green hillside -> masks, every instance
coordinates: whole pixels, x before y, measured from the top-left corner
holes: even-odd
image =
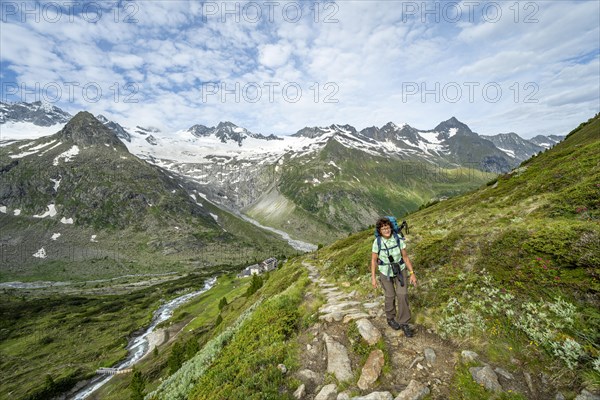
[[[562,143],[522,164],[519,168],[492,181],[475,192],[437,203],[407,217],[411,227],[408,243],[408,251],[421,284],[412,297],[417,322],[433,329],[443,337],[472,342],[491,359],[509,363],[512,357],[522,357],[567,388],[570,384],[600,386],[600,137],[600,117],[596,116],[573,131]],[[369,286],[368,263],[373,236],[371,229],[335,243],[319,252],[319,259],[333,279],[356,279],[357,286],[365,289]]]
[[[385,352],[385,367],[374,390],[401,391],[416,369],[407,366],[415,355],[414,347],[435,344],[449,351],[440,364],[445,366],[445,387],[440,398],[482,400],[538,398],[558,391],[573,400],[582,389],[600,390],[600,328],[598,267],[599,263],[598,186],[600,167],[600,142],[594,135],[600,124],[597,116],[567,138],[565,142],[525,163],[521,168],[497,179],[471,193],[434,204],[406,217],[411,225],[407,246],[419,280],[419,288],[409,290],[414,323],[418,328],[417,337],[408,339],[385,330],[385,339],[370,347],[361,342],[353,323],[325,323],[319,320],[319,310],[326,300],[318,288],[327,280],[363,301],[371,301],[382,294],[370,288],[369,260],[373,236],[372,228],[337,241],[315,253],[290,260],[263,278],[256,291],[247,290],[255,284],[229,276],[221,276],[217,291],[211,291],[176,314],[172,323],[190,318],[195,322],[173,342],[161,346],[154,356],[144,359],[137,367],[146,381],[144,391],[151,399],[290,398],[301,383],[298,374],[310,352],[307,345],[318,350],[322,332],[332,328],[340,341],[346,340],[354,363],[360,366],[374,346]],[[469,367],[451,356],[459,349],[474,349],[485,361],[514,373],[519,391],[489,392],[473,381]],[[119,400],[131,394],[133,377],[119,375],[98,393],[98,398]],[[359,394],[353,381],[341,383],[326,370],[323,354],[316,351],[322,365],[311,368],[324,376],[324,383],[337,383],[337,391]],[[543,389],[539,396],[527,397],[526,370]],[[325,278],[312,283],[307,274],[312,263]],[[404,369],[391,369],[398,353],[403,353]],[[197,342],[190,354],[179,356],[181,349]],[[399,387],[397,375],[409,375]],[[373,318],[373,322],[386,326],[383,318]],[[282,374],[279,364],[284,364],[289,371]]]

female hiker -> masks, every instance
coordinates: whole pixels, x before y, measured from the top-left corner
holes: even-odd
[[[371,270],[371,280],[374,289],[378,288],[377,276],[384,291],[385,299],[385,311],[388,325],[396,330],[402,329],[406,337],[412,337],[413,333],[408,324],[411,316],[408,301],[408,281],[416,288],[417,280],[412,264],[406,252],[404,240],[394,231],[392,222],[387,218],[380,218],[376,224],[376,231],[380,237],[375,239],[372,247]],[[397,320],[396,311],[398,311]]]

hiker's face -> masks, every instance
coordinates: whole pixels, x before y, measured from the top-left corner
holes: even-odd
[[[387,225],[383,225],[380,229],[380,232],[383,237],[387,239],[388,238],[391,236],[391,226]]]

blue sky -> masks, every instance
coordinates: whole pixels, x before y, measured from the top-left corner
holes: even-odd
[[[227,119],[252,131],[267,134],[291,134],[305,126],[350,124],[358,128],[381,126],[390,121],[428,130],[453,115],[482,135],[513,131],[527,138],[540,134],[564,134],[600,111],[600,3],[596,1],[474,1],[452,2],[394,1],[271,1],[240,2],[234,1],[143,1],[31,2],[2,0],[0,31],[1,100],[22,101],[46,100],[72,113],[82,110],[104,115],[126,126],[154,126],[168,132],[187,128],[194,124],[214,125]]]

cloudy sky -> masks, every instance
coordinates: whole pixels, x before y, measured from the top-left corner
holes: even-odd
[[[254,2],[220,1],[79,1],[30,2],[1,0],[0,55],[2,101],[48,101],[72,113],[82,110],[104,115],[126,126],[155,126],[167,131],[185,129],[196,123],[212,126],[226,119],[260,134],[291,134],[304,127],[348,123],[359,129],[391,122],[406,123],[420,129],[429,129],[454,115],[481,135],[513,131],[527,138],[540,134],[564,134],[600,111],[600,1],[465,1],[461,2],[385,1],[258,1]]]

